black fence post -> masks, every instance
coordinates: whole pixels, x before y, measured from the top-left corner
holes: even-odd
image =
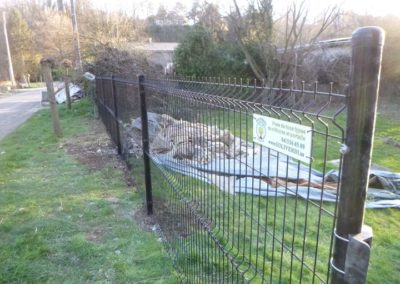
[[[95,103],[97,103],[97,100],[99,95],[98,95],[100,91],[100,83],[99,85],[100,77],[98,76],[97,75],[94,82],[95,82],[94,98],[93,96],[94,102]]]
[[[101,90],[101,97],[100,95],[97,99],[97,101],[99,108],[100,115],[103,123],[106,128],[107,132],[108,130],[108,124],[106,119],[105,118],[105,98],[104,100],[105,94],[105,85],[104,87],[105,78],[103,77],[102,76],[100,80]]]
[[[351,77],[348,101],[347,124],[345,143],[342,147],[343,161],[341,180],[337,225],[334,233],[335,237],[335,244],[333,257],[331,261],[332,273],[332,283],[365,283],[368,267],[370,246],[372,239],[372,230],[363,224],[364,218],[364,208],[368,184],[375,125],[377,103],[379,86],[383,44],[384,40],[384,31],[378,27],[363,27],[354,31],[352,37],[352,52]]]
[[[139,75],[138,78],[139,84],[138,89],[139,87],[139,92],[141,108],[141,115],[142,137],[142,142],[144,165],[145,182],[146,192],[146,199],[147,211],[148,215],[154,214],[153,213],[152,187],[151,178],[150,160],[149,153],[149,142],[148,123],[148,119],[146,102],[146,98],[144,84],[144,79],[145,81],[144,75]]]
[[[115,78],[114,75],[111,76],[112,84],[112,94],[114,109],[113,108],[116,129],[116,142],[119,156],[120,154],[121,156],[122,150],[120,135],[119,118],[118,112],[117,97],[117,95],[115,82]]]
[[[99,116],[98,111],[97,100],[98,96],[98,92],[100,91],[98,87],[99,84],[98,81],[99,80],[96,76],[95,79],[93,82],[89,82],[90,90],[90,99],[92,100],[93,106],[93,115],[96,120]]]

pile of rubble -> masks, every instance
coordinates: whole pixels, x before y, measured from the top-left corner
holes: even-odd
[[[206,124],[177,120],[166,114],[162,114],[148,113],[150,148],[152,153],[157,154],[167,154],[173,158],[185,162],[194,162],[202,164],[206,164],[215,159],[231,159],[251,154],[254,154],[252,146],[247,142],[234,136],[230,131],[213,126],[206,125]],[[130,154],[140,155],[141,147],[141,118],[136,118],[131,125],[125,125],[125,146],[128,150]]]
[[[128,78],[132,79],[132,74],[145,74],[151,77],[158,77],[163,75],[163,68],[161,67],[152,66],[148,61],[146,57],[142,52],[136,51],[127,51],[115,48],[106,45],[104,46],[98,46],[95,51],[96,57],[94,63],[85,67],[86,70],[98,76],[109,76],[113,74],[118,74],[118,77]]]

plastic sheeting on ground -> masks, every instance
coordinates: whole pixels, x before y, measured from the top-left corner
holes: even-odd
[[[329,188],[325,183],[338,180],[338,171],[332,170],[325,175],[300,163],[294,161],[282,154],[278,156],[275,152],[264,148],[260,153],[250,156],[233,159],[216,159],[206,164],[178,160],[173,158],[170,154],[153,154],[152,156],[155,163],[178,173],[196,178],[216,186],[222,190],[232,194],[237,193],[241,193],[272,197],[296,196],[308,200],[328,202],[336,202],[337,198],[336,191]],[[400,174],[376,170],[371,170],[371,179],[377,177],[381,182],[385,189],[369,189],[368,194],[367,208],[380,208],[395,207],[400,208],[400,191],[396,186],[400,180]],[[290,180],[292,185],[287,185],[277,182],[275,184],[275,179]],[[294,181],[306,180],[307,186]],[[270,177],[272,181],[268,183],[263,179]],[[324,182],[324,189],[321,188]]]
[[[264,147],[250,143],[233,135],[230,131],[213,126],[181,120],[177,120],[166,114],[149,113],[149,133],[153,159],[156,164],[187,176],[196,178],[213,185],[224,191],[232,194],[239,193],[273,197],[294,196],[318,202],[336,202],[339,174],[338,170],[332,170],[324,174],[285,155]],[[400,173],[393,173],[373,168],[370,173],[370,187],[376,187],[381,189],[369,189],[367,196],[367,208],[399,207],[400,193]],[[141,132],[141,118],[133,120],[132,128]]]
[[[64,88],[60,90],[55,94],[55,96],[56,102],[59,104],[66,102],[67,99],[66,94],[65,88]],[[71,98],[76,97],[80,97],[81,95],[81,91],[80,87],[73,84],[69,84],[70,92],[70,96]]]

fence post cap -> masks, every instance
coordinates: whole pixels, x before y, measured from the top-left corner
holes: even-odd
[[[352,39],[353,45],[359,44],[363,42],[367,42],[371,44],[375,44],[379,46],[383,45],[385,37],[385,31],[381,27],[375,26],[367,26],[365,27],[360,27],[353,31],[352,35]]]

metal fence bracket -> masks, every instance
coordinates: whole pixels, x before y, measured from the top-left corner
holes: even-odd
[[[350,236],[346,254],[345,273],[345,280],[347,283],[358,284],[366,283],[369,262],[371,246],[373,236],[372,227],[365,225],[362,228],[362,232],[354,236]]]

